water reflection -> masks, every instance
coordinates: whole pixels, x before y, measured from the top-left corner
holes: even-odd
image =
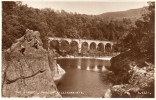
[[[106,71],[108,70],[104,67],[106,66],[102,66],[102,71]]]
[[[106,66],[110,66],[110,62],[108,61],[93,59],[74,59],[69,58],[67,59],[58,59],[58,62],[62,68],[66,71],[66,74],[56,83],[58,88],[59,92],[81,92],[84,94],[62,94],[63,97],[102,97],[107,89],[110,87],[110,83],[106,82],[106,80],[104,80],[106,76],[104,75],[107,70],[105,67]]]
[[[81,66],[79,64],[77,68],[80,69],[81,69]]]
[[[110,66],[109,65],[109,64],[104,63],[107,61],[101,61],[97,60],[93,59],[95,60],[89,59],[77,59],[76,63],[75,60],[71,59],[67,59],[69,60],[69,63],[66,59],[66,64],[64,64],[68,66],[68,68],[74,68],[75,66],[76,65],[72,65],[75,64],[78,66],[75,68],[79,69],[91,71],[96,71],[100,72],[107,71],[106,67],[104,65]],[[71,64],[72,62],[73,64]]]
[[[86,66],[85,69],[80,66],[82,65],[78,65],[77,68],[77,69],[88,70],[86,71],[91,71],[104,72],[109,70],[104,66],[100,66],[96,65],[92,67],[91,68],[88,64],[87,68]]]
[[[90,67],[88,65],[86,70],[90,70]]]
[[[96,65],[93,70],[95,71],[99,71],[100,70],[96,67],[98,66]]]

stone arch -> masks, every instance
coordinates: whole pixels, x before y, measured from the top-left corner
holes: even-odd
[[[87,53],[88,52],[88,48],[89,46],[87,42],[83,42],[81,45],[81,53]]]
[[[69,52],[70,50],[70,43],[66,40],[61,40],[60,45],[60,52]]]
[[[50,43],[50,49],[60,50],[59,49],[59,41],[57,40],[51,40]]]
[[[111,44],[110,43],[106,43],[105,48],[105,52],[107,53],[111,52]]]
[[[78,46],[78,42],[76,41],[72,41],[71,40],[70,45],[77,44]]]
[[[103,43],[99,43],[97,46],[97,50],[103,52],[104,52],[104,44]]]
[[[62,41],[67,41],[70,45],[72,41],[68,39],[66,39]]]
[[[70,51],[72,54],[78,52],[78,42],[76,41],[71,41],[70,46],[71,47]]]
[[[90,46],[90,50],[94,49],[98,49],[96,48],[97,46],[95,42],[91,42]]]

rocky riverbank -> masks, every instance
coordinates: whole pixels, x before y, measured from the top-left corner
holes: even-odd
[[[60,97],[62,96],[58,93],[57,88],[54,82],[53,78],[54,78],[56,74],[59,76],[63,74],[58,74],[60,67],[58,69],[58,67],[55,61],[54,61],[52,53],[50,51],[46,51],[42,46],[42,42],[40,38],[40,33],[37,31],[35,31],[27,29],[24,36],[19,39],[8,49],[3,51],[2,54],[2,97]]]
[[[111,59],[111,66],[109,70],[110,70],[113,72],[110,79],[113,83],[114,84],[112,88],[107,90],[107,91],[105,94],[105,98],[154,98],[154,64],[146,61],[141,55],[137,55],[135,54],[131,51],[127,51],[127,52],[121,54]]]

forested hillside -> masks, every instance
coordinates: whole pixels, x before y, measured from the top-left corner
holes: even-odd
[[[63,10],[59,12],[49,8],[41,9],[32,8],[22,4],[22,2],[4,1],[2,3],[2,49],[6,49],[11,46],[11,45],[15,40],[16,39],[22,36],[23,36],[25,29],[29,28],[30,29],[38,31],[41,33],[41,37],[43,42],[45,42],[47,36],[63,37],[72,38],[81,38],[88,39],[103,40],[116,41],[120,39],[127,31],[133,24],[130,19],[115,20],[110,18],[106,18],[99,16],[93,15],[89,15],[73,13],[68,13]],[[46,47],[46,45],[43,46]]]
[[[107,18],[105,17],[108,17],[116,19],[130,18],[134,20],[135,20],[141,17],[143,13],[144,14],[146,10],[146,7],[143,8],[133,9],[132,9],[124,11],[112,12],[104,13],[99,15],[99,16]]]

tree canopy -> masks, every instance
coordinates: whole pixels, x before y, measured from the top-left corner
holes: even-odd
[[[106,40],[115,42],[118,44],[114,44],[114,50],[118,52],[123,52],[128,50],[132,50],[138,54],[142,54],[148,58],[149,59],[153,59],[154,57],[154,33],[155,23],[154,25],[155,19],[155,3],[153,2],[149,2],[148,1],[149,5],[145,10],[147,10],[139,19],[135,21],[130,19],[124,18],[122,20],[107,18],[96,15],[89,15],[73,13],[69,13],[63,10],[61,11],[56,11],[50,8],[39,9],[30,7],[26,6],[28,5],[23,5],[22,2],[7,1],[3,1],[2,4],[2,49],[6,49],[9,48],[14,41],[24,35],[25,29],[29,28],[30,29],[38,31],[41,33],[41,38],[43,42],[45,49],[47,46],[47,37],[51,36],[51,37],[74,38],[88,39],[99,40]]]
[[[130,27],[130,31],[129,29],[128,34],[121,39],[120,44],[121,47],[127,50],[131,50],[137,55],[142,55],[149,61],[154,62],[154,44],[155,28],[155,2],[148,2],[149,6],[147,9],[147,13],[143,14],[141,18],[140,18],[135,22],[135,26],[134,27]]]
[[[25,29],[29,28],[30,29],[38,31],[41,33],[41,37],[43,42],[46,41],[46,37],[51,36],[55,37],[72,38],[92,39],[97,40],[102,40],[117,41],[129,28],[132,24],[131,20],[129,19],[124,18],[123,20],[117,20],[108,18],[104,18],[96,15],[89,15],[73,13],[68,13],[64,10],[60,11],[53,11],[55,10],[49,8],[41,9],[39,9],[26,6],[28,5],[23,5],[22,2],[7,1],[3,1],[2,4],[2,25],[3,29],[2,44],[2,48],[5,49],[9,48],[13,42],[24,34]]]

